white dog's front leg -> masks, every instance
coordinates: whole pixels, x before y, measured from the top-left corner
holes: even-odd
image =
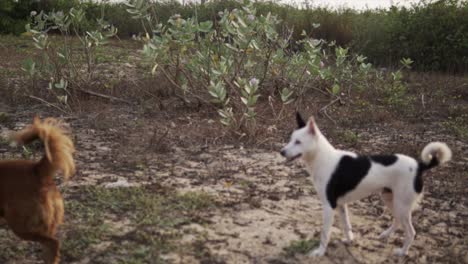
[[[338,208],[341,220],[342,227],[344,231],[345,235],[345,243],[351,243],[354,238],[354,236],[352,232],[352,227],[349,219],[348,208],[346,204],[344,204]]]
[[[309,253],[309,256],[317,257],[318,256],[322,256],[325,254],[327,247],[329,241],[331,228],[333,224],[334,220],[334,209],[329,206],[324,204],[323,211],[323,227],[322,231],[321,236],[320,246],[314,250]]]

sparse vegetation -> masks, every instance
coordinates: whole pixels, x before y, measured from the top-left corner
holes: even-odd
[[[453,118],[449,117],[447,122],[446,123],[451,130],[459,136],[464,139],[468,139],[468,114],[464,113],[460,115]]]
[[[177,246],[173,241],[184,233],[179,227],[189,223],[202,223],[204,213],[215,205],[211,196],[201,192],[190,192],[179,194],[173,191],[165,190],[158,186],[118,188],[105,188],[94,186],[86,186],[71,190],[67,190],[66,195],[70,198],[64,202],[67,213],[65,227],[68,231],[64,235],[65,239],[62,250],[62,257],[66,262],[80,260],[84,255],[96,260],[105,259],[110,255],[122,262],[142,262],[162,260],[161,255],[177,250]],[[0,255],[0,260],[5,261],[14,256],[10,254],[15,245],[10,242],[17,241],[8,235],[2,237],[2,244],[5,248]],[[108,248],[108,241],[118,240],[120,245],[112,245]],[[18,249],[24,250],[26,248],[21,245],[15,252],[19,254]],[[105,248],[105,252],[99,251]]]

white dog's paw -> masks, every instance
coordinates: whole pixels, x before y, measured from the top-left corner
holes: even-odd
[[[403,248],[396,248],[398,249],[394,249],[394,255],[402,257],[400,256],[403,256],[407,255],[407,252],[404,251]]]
[[[318,248],[317,248],[311,251],[308,255],[308,256],[313,257],[320,257],[324,256],[325,252],[325,249],[321,247],[320,247]]]
[[[352,243],[354,239],[354,234],[351,232],[349,232],[346,236],[346,238],[341,241],[345,244],[352,244]]]

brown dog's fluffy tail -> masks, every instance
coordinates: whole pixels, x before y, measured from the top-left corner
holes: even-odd
[[[45,155],[39,163],[40,172],[49,175],[54,175],[57,171],[62,171],[65,180],[66,180],[75,173],[75,165],[73,157],[74,150],[74,145],[68,134],[68,130],[64,128],[63,123],[53,118],[47,118],[42,121],[37,117],[35,117],[32,125],[29,126],[13,135],[15,141],[19,144],[27,144],[39,138],[43,142],[45,150]]]

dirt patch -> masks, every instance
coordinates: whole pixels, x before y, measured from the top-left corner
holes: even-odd
[[[390,224],[391,219],[378,198],[374,196],[352,204],[350,210],[356,240],[351,246],[341,242],[342,232],[336,223],[327,256],[319,260],[310,259],[303,252],[308,243],[318,242],[321,226],[321,206],[305,171],[299,163],[285,163],[278,153],[269,149],[236,145],[222,145],[218,146],[198,144],[188,147],[184,144],[168,146],[165,152],[150,150],[137,154],[151,134],[145,129],[135,129],[136,133],[127,138],[123,146],[119,140],[121,133],[152,122],[144,119],[133,122],[132,118],[120,116],[120,125],[109,128],[92,129],[93,124],[70,119],[76,133],[78,173],[70,183],[62,186],[66,202],[68,219],[61,232],[63,243],[62,257],[68,263],[100,263],[138,261],[149,263],[152,258],[171,263],[308,263],[312,261],[319,263],[392,263],[402,261],[392,256],[392,250],[402,244],[403,234],[399,232],[387,241],[379,241],[376,236]],[[402,142],[410,143],[410,154],[417,154],[425,143],[432,140],[443,140],[453,147],[455,160],[446,167],[427,173],[426,194],[419,209],[414,214],[413,221],[418,235],[405,261],[409,263],[424,263],[443,262],[448,259],[466,261],[467,244],[466,237],[467,198],[460,195],[466,188],[465,174],[468,162],[465,158],[468,148],[465,142],[427,130],[417,134],[397,133],[393,125],[377,129],[351,130],[358,136],[353,148],[365,153],[385,152],[398,149]],[[0,259],[9,263],[35,263],[40,250],[34,245],[20,241],[6,228],[1,228],[3,252]],[[171,211],[160,211],[166,216],[176,213],[169,224],[153,220],[162,216],[147,208],[159,203],[162,197],[178,197],[193,194],[205,194],[214,205],[187,211],[186,205],[205,203],[193,197],[164,201]],[[2,129],[21,127],[28,122],[29,115],[12,115],[10,123],[2,125]],[[18,150],[2,144],[2,149],[6,150],[5,158]],[[343,147],[347,141],[338,140],[337,147]],[[133,216],[147,212],[150,218]],[[139,210],[132,208],[128,201],[134,201]],[[279,150],[281,142],[270,146]],[[142,218],[150,222],[141,226]]]

